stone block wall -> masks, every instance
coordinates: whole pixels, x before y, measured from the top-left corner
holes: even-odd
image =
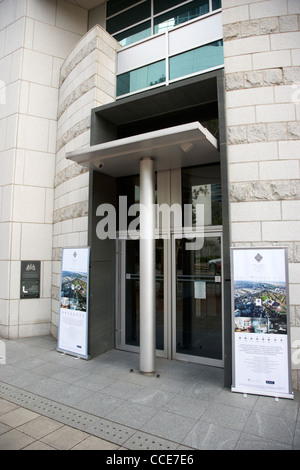
[[[61,261],[62,248],[79,247],[85,247],[88,243],[89,170],[66,159],[66,153],[88,146],[90,142],[90,127],[91,109],[115,100],[116,80],[115,76],[116,64],[116,52],[121,46],[100,26],[96,25],[85,35],[68,56],[61,67],[58,109],[56,162],[55,179],[53,223],[53,263],[52,286],[52,310],[51,333],[57,338],[59,306],[59,296]]]
[[[15,338],[27,336],[49,334],[51,318],[52,236],[52,222],[56,144],[57,110],[59,82],[59,70],[66,57],[86,32],[87,24],[87,11],[64,0],[0,0],[0,79],[1,83],[0,118],[0,319],[0,335],[6,338]],[[39,299],[20,299],[20,274],[21,260],[41,260],[41,290]]]
[[[228,165],[230,192],[231,241],[233,246],[288,246],[289,258],[289,279],[293,381],[293,388],[300,390],[300,214],[300,22],[300,2],[296,0],[242,0],[238,2],[234,0],[222,0],[225,67],[226,107],[228,149]]]

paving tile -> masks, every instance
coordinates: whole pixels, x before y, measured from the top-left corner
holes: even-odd
[[[244,428],[251,411],[226,405],[220,403],[212,402],[203,414],[200,419],[207,422],[215,425],[230,428],[240,431]]]
[[[112,451],[123,448],[138,449],[251,449],[300,449],[300,414],[299,409],[300,393],[295,394],[295,400],[289,400],[250,395],[246,397],[223,388],[223,370],[214,368],[157,358],[157,369],[159,376],[148,377],[138,372],[138,355],[115,350],[89,361],[77,360],[69,355],[62,355],[56,351],[56,341],[50,337],[7,341],[8,364],[2,368],[0,407],[0,448],[33,450],[62,449],[100,449],[104,446],[112,446]]]
[[[34,441],[34,442],[23,448],[22,450],[39,450],[37,451],[44,450],[58,450],[48,445],[47,444],[40,441]]]
[[[188,433],[196,423],[195,419],[188,418],[171,413],[160,410],[157,414],[150,419],[142,428],[141,430],[168,440],[174,441],[180,443],[185,438]]]
[[[216,402],[235,407],[245,409],[252,410],[256,403],[258,398],[256,395],[252,395],[248,394],[245,396],[241,393],[236,393],[230,392],[232,391],[228,389],[224,389],[217,395],[216,400]]]
[[[74,382],[74,385],[81,387],[84,387],[92,390],[93,391],[101,390],[106,388],[109,386],[113,383],[110,379],[102,376],[102,375],[94,373],[89,373],[88,375],[83,378],[79,379]]]
[[[84,432],[78,430],[67,426],[64,426],[46,436],[41,439],[42,442],[54,447],[59,450],[68,450],[70,449],[88,437],[88,434]]]
[[[264,450],[268,451],[275,450],[291,450],[292,448],[290,445],[284,444],[280,442],[260,437],[245,433],[242,433],[236,446],[234,450]]]
[[[154,387],[143,387],[139,392],[130,398],[130,401],[137,404],[150,406],[157,408],[161,408],[167,404],[171,400],[176,396],[176,393],[161,389],[157,389]]]
[[[0,399],[0,416],[16,409],[20,407],[19,406],[15,404],[4,399]]]
[[[18,430],[25,433],[30,436],[36,439],[40,439],[45,436],[49,434],[63,426],[64,425],[49,418],[42,416],[40,416],[35,419],[24,424],[18,427]]]
[[[31,437],[15,429],[13,429],[4,434],[0,435],[0,450],[20,450],[24,448],[34,441],[35,440]]]
[[[39,416],[38,414],[24,408],[20,407],[12,411],[0,416],[0,422],[1,422],[9,426],[14,428],[19,426],[38,417]]]
[[[220,426],[204,421],[199,421],[188,434],[187,437],[183,440],[183,444],[189,447],[201,450],[233,450],[237,443],[240,436],[240,432],[236,430]]]
[[[113,410],[125,402],[125,401],[115,397],[111,397],[100,392],[101,393],[96,393],[92,395],[77,403],[76,407],[81,410],[94,414],[98,416],[104,417]]]
[[[132,403],[127,401],[123,404],[115,409],[111,412],[106,415],[107,419],[112,421],[117,422],[135,429],[140,429],[144,423],[146,423],[152,416],[156,414],[158,410],[156,408],[148,406],[140,405],[136,403]]]
[[[250,416],[243,430],[245,432],[253,435],[287,444],[291,446],[293,445],[293,441],[296,425],[296,421],[290,418],[261,413],[253,411]]]
[[[211,401],[194,399],[189,397],[185,397],[181,395],[180,397],[176,396],[163,407],[163,410],[171,412],[175,414],[187,417],[199,419],[203,414],[206,410],[210,404]]]
[[[272,397],[259,396],[254,407],[254,411],[270,414],[275,416],[284,417],[290,418],[296,420],[298,413],[298,402],[294,400],[281,398],[276,400]]]
[[[119,446],[115,444],[109,442],[95,436],[89,436],[89,437],[73,447],[72,450],[115,450],[119,449]]]
[[[11,431],[11,427],[7,425],[0,422],[0,435],[5,433],[9,431],[10,429]]]
[[[297,421],[296,426],[294,438],[293,445],[294,448],[300,450],[300,421]]]

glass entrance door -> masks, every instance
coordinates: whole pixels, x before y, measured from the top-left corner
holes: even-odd
[[[179,235],[173,235],[172,240],[156,239],[156,355],[187,361],[223,367],[223,348],[222,333],[223,329],[222,300],[222,265],[221,261],[222,243],[221,233],[206,234],[202,249],[188,250],[191,239],[186,239]],[[117,293],[117,348],[138,352],[139,348],[140,309],[139,272],[139,240],[118,240],[119,279]]]
[[[119,325],[117,336],[117,346],[123,349],[135,351],[139,351],[140,339],[140,302],[143,302],[140,298],[140,286],[139,239],[129,239],[127,240],[119,240],[119,274],[120,278],[118,283],[120,287],[117,291],[121,297],[119,300],[119,314],[117,320],[117,325]],[[165,331],[164,326],[165,298],[164,269],[164,240],[158,238],[156,241],[156,348],[159,355],[163,354],[165,344],[164,335]]]
[[[187,239],[175,235],[173,241],[173,291],[172,295],[173,301],[172,311],[173,319],[173,358],[182,359],[217,366],[223,366],[222,315],[222,266],[221,261],[222,239],[220,234],[205,234],[202,248],[190,249],[191,238]]]

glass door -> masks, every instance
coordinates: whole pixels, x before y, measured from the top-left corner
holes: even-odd
[[[139,333],[140,335],[140,288],[139,239],[129,239],[127,240],[118,240],[118,246],[119,274],[117,296],[121,296],[117,299],[117,346],[121,349],[129,350],[138,352],[140,343]],[[164,323],[165,301],[164,264],[164,239],[156,239],[156,347],[158,355],[164,355],[165,343],[165,332]]]
[[[222,234],[213,232],[205,235],[203,246],[197,249],[189,250],[191,239],[174,234],[172,240],[156,239],[156,355],[191,362],[195,362],[219,367],[223,367],[223,302],[222,265],[221,261],[222,245]],[[117,318],[116,347],[128,351],[139,352],[140,307],[139,272],[139,240],[118,240],[118,254],[117,258],[119,262],[116,299],[117,305]]]
[[[172,295],[173,301],[172,309],[173,327],[173,358],[217,366],[223,366],[223,342],[222,333],[223,329],[222,302],[222,265],[221,260],[222,246],[222,239],[221,234],[205,234],[202,248],[191,249],[191,239],[184,238],[180,235],[174,235],[173,242],[173,291]]]

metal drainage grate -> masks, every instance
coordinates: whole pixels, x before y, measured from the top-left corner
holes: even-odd
[[[67,425],[74,427],[83,431],[87,431],[87,429],[96,423],[99,419],[97,417],[84,412],[83,412],[70,408],[64,410],[61,414],[56,417],[56,421],[57,420]]]
[[[45,416],[57,419],[58,415],[62,413],[66,407],[50,400],[45,399],[30,393],[5,384],[0,383],[0,397],[38,413]]]
[[[86,429],[86,432],[119,445],[123,445],[135,432],[135,430],[104,419],[98,418],[98,420]]]
[[[135,433],[126,443],[126,447],[133,450],[174,450],[178,448],[178,443],[172,442],[155,436],[140,432]]]

